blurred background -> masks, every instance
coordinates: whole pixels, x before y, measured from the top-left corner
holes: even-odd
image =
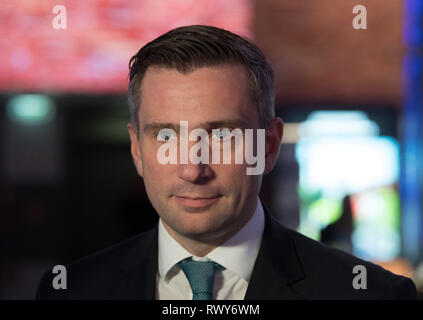
[[[33,299],[41,275],[55,264],[64,264],[150,228],[157,222],[157,217],[145,193],[142,181],[137,175],[130,156],[126,125],[130,118],[126,100],[128,61],[143,45],[174,27],[193,24],[207,24],[225,28],[254,40],[264,52],[276,74],[276,112],[286,123],[279,161],[274,171],[264,179],[261,195],[264,202],[282,223],[310,237],[377,263],[394,272],[411,277],[423,292],[423,222],[422,209],[423,157],[423,2],[419,0],[354,1],[320,0],[297,1],[287,0],[132,0],[59,1],[55,0],[3,0],[0,5],[0,299]],[[367,10],[367,29],[355,30],[352,26],[354,5],[364,5]]]

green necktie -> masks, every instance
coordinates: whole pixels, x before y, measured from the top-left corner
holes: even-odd
[[[179,266],[185,274],[188,280],[192,290],[193,294],[193,300],[212,300],[213,287],[214,283],[214,276],[216,269],[221,266],[212,261],[195,261],[191,258],[187,258],[179,262]]]

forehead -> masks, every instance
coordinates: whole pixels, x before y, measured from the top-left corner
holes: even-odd
[[[182,120],[189,120],[189,126],[210,121],[218,121],[224,119],[235,119],[250,123],[253,128],[258,120],[258,112],[256,107],[251,101],[248,86],[248,75],[245,67],[238,65],[222,65],[224,66],[203,67],[186,74],[181,73],[175,69],[167,69],[154,67],[147,70],[141,85],[141,101],[139,115],[139,121],[141,128],[145,123],[158,122],[178,123]]]

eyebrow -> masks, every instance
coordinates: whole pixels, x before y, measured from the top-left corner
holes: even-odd
[[[223,120],[220,120],[200,123],[196,128],[202,128],[206,130],[221,128],[237,128],[244,129],[248,127],[247,123],[240,119],[227,119]],[[147,123],[143,125],[143,133],[157,132],[163,129],[171,129],[175,131],[175,132],[179,132],[180,124],[170,123],[155,122],[151,123]],[[191,130],[193,129],[195,128],[191,128]]]
[[[146,133],[157,132],[163,129],[172,129],[176,132],[177,131],[179,131],[179,123],[178,125],[171,123],[148,123],[143,125],[143,132]]]

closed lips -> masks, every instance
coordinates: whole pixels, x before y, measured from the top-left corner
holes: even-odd
[[[184,206],[191,207],[203,207],[211,204],[219,198],[221,196],[212,196],[214,197],[206,196],[188,196],[190,197],[184,196],[175,196],[175,200],[180,204]]]

